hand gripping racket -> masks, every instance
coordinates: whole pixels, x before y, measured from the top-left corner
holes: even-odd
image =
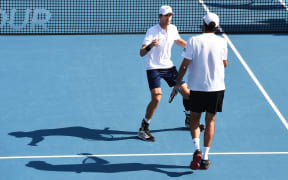
[[[172,92],[169,98],[169,101],[167,102],[171,103],[176,95],[178,94],[180,88],[177,88],[176,91],[176,93],[174,93]]]

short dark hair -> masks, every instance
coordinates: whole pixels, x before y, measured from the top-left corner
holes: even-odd
[[[204,31],[207,32],[216,32],[217,30],[216,23],[215,22],[211,22],[207,25],[204,21],[204,27],[205,27]]]

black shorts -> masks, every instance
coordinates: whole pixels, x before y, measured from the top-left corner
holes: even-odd
[[[149,85],[150,90],[154,89],[155,88],[160,88],[161,86],[161,80],[162,78],[166,81],[170,88],[176,85],[177,77],[178,73],[176,68],[174,65],[174,67],[167,69],[155,69],[147,70],[147,77]],[[181,84],[185,83],[185,81],[182,81]]]
[[[217,112],[222,112],[222,108],[224,96],[225,89],[221,91],[206,92],[196,91],[190,91],[190,111],[192,112],[196,112],[200,113],[203,112],[207,112],[215,114]]]

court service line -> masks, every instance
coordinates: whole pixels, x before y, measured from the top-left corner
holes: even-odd
[[[37,156],[14,156],[0,157],[0,161],[2,159],[45,159],[50,158],[48,159],[55,158],[76,158],[99,157],[144,157],[151,156],[149,157],[156,156],[191,156],[194,154],[192,153],[157,153],[153,154],[101,154],[95,155],[97,154],[85,155],[65,155]],[[288,152],[222,152],[216,153],[218,152],[214,153],[209,153],[209,155],[288,155]]]
[[[224,32],[223,34],[223,36],[228,43],[231,48],[237,57],[238,59],[244,67],[247,72],[259,89],[270,105],[281,121],[288,131],[288,123],[278,108],[268,94],[259,81],[255,75],[242,57],[230,39]],[[209,8],[206,5],[203,0],[199,0],[203,7],[207,12],[210,12]],[[221,32],[223,32],[223,31],[220,27]],[[282,2],[284,3],[283,0]]]

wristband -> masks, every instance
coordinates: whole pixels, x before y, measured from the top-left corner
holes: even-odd
[[[149,44],[148,46],[145,47],[145,49],[148,53],[151,49],[150,45]]]

